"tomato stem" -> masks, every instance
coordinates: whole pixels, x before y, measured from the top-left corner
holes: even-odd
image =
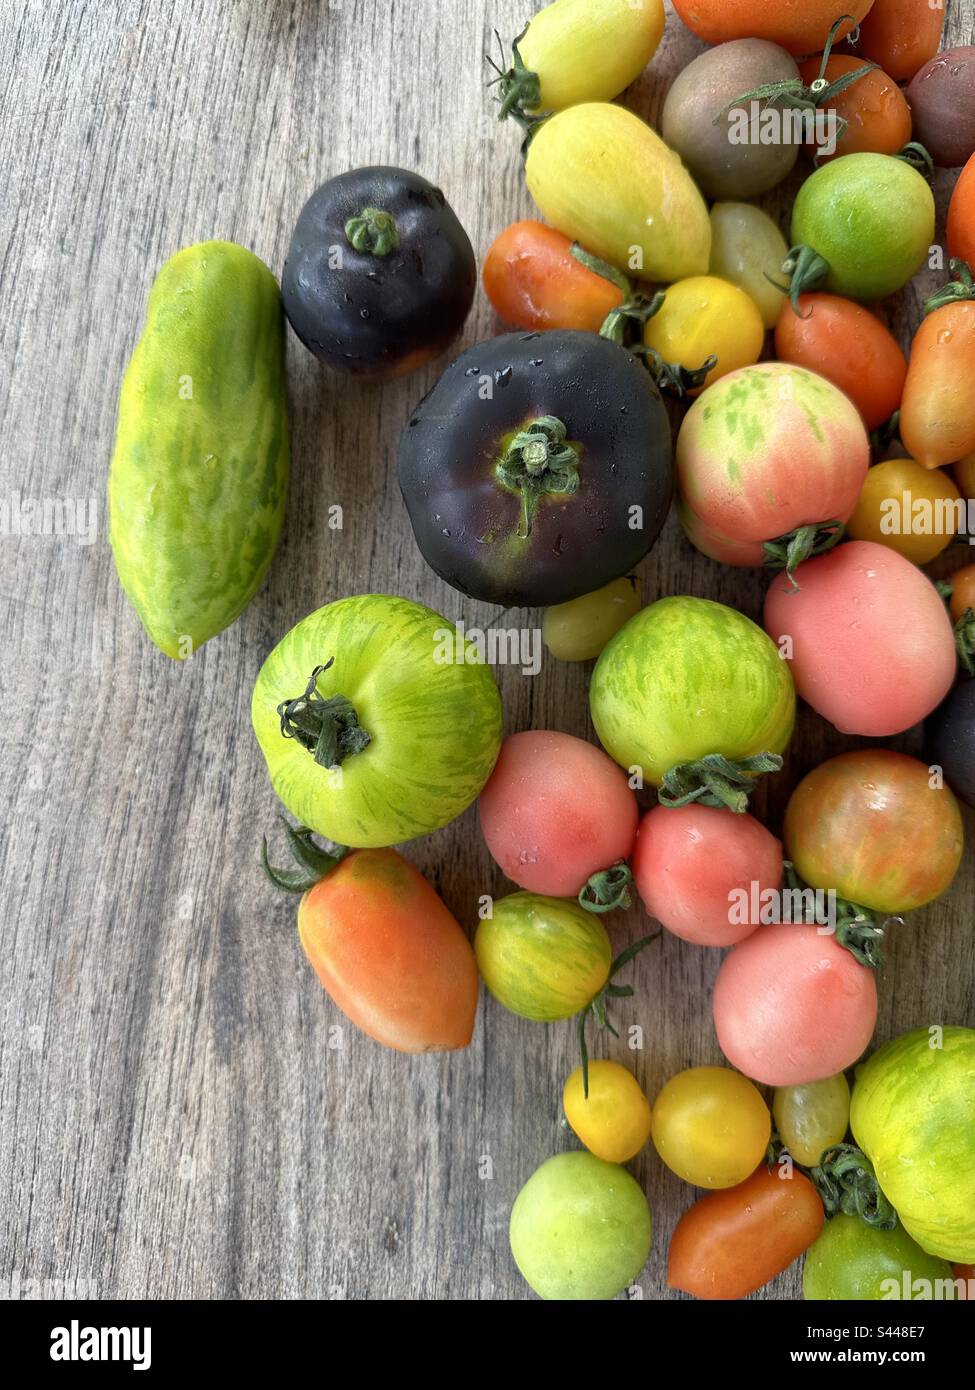
[[[625,863],[621,862],[608,868],[592,874],[578,894],[579,904],[586,910],[595,914],[603,914],[617,908],[628,909],[631,903],[629,888],[632,881],[632,872]]]
[[[303,894],[311,888],[336,867],[349,851],[345,846],[332,845],[330,849],[325,849],[317,845],[312,838],[313,832],[305,826],[292,827],[283,817],[278,817],[285,829],[292,855],[299,867],[295,869],[277,869],[269,863],[267,836],[262,837],[261,863],[266,877],[278,888],[293,894]]]
[[[807,559],[828,552],[843,538],[845,527],[838,519],[799,527],[793,531],[777,538],[764,542],[764,566],[785,569],[794,592],[799,592],[799,586],[794,577],[794,570]]]
[[[799,312],[798,299],[802,293],[813,290],[824,280],[829,271],[829,263],[811,247],[799,245],[790,249],[781,271],[790,278],[788,286],[783,286],[766,274],[766,278],[784,293],[788,294],[794,311],[798,316],[803,317]]]
[[[954,624],[954,634],[959,663],[968,676],[975,676],[975,610],[968,606]]]
[[[510,63],[507,61],[504,46],[498,31],[493,31],[500,51],[501,65],[488,54],[484,57],[497,75],[488,82],[488,87],[498,85],[500,107],[498,118],[501,122],[511,117],[528,132],[545,117],[538,112],[541,101],[541,87],[539,75],[526,67],[522,58],[519,46],[528,30],[527,23],[511,44],[512,55]]]
[[[515,435],[496,464],[496,474],[504,486],[521,495],[521,516],[517,533],[520,539],[528,539],[539,500],[546,494],[574,494],[579,488],[579,448],[568,442],[566,425],[555,416],[542,416],[533,420]]]
[[[676,808],[696,802],[706,806],[725,807],[737,813],[744,813],[747,809],[749,795],[756,785],[756,774],[781,770],[783,759],[779,754],[764,752],[747,758],[732,760],[721,754],[709,754],[698,760],[674,766],[667,771],[658,790],[658,800],[663,807]]]
[[[933,158],[925,146],[919,142],[913,141],[904,145],[895,157],[908,164],[924,177],[929,184],[933,183],[935,172],[935,166]]]
[[[883,944],[887,927],[890,923],[903,921],[898,917],[892,917],[879,924],[873,912],[851,901],[837,897],[835,901],[835,937],[838,943],[850,952],[861,965],[873,969],[879,969],[883,963]],[[784,866],[786,882],[789,888],[801,893],[809,888],[798,875],[792,862],[785,861]],[[822,925],[821,919],[817,918],[814,911],[804,919],[811,924]]]
[[[390,213],[370,206],[362,209],[358,215],[347,220],[344,229],[346,237],[356,251],[380,257],[388,255],[400,245],[400,236],[395,219]]]
[[[839,1212],[860,1217],[865,1223],[882,1230],[894,1230],[898,1221],[897,1213],[882,1191],[870,1160],[853,1144],[841,1143],[825,1151],[821,1156],[819,1164],[810,1170],[810,1176],[818,1191],[828,1216],[833,1216]]]
[[[948,264],[953,279],[924,304],[924,314],[928,315],[945,306],[955,302],[975,299],[975,289],[971,269],[965,261],[952,258]]]
[[[334,657],[327,662],[314,668],[304,692],[299,696],[281,703],[277,708],[282,737],[296,739],[305,749],[314,754],[316,764],[330,769],[340,765],[344,758],[362,751],[371,743],[371,735],[359,725],[357,712],[345,696],[338,694],[326,699],[317,690],[318,677],[332,666]]]
[[[577,1034],[580,1051],[584,1090],[584,1098],[589,1099],[589,1056],[586,1029],[590,1015],[594,1015],[600,1028],[610,1032],[615,1036],[619,1036],[608,1017],[605,1001],[609,998],[630,997],[633,992],[632,986],[613,984],[615,975],[649,944],[663,934],[659,930],[630,944],[612,961],[605,985],[577,1016]]]

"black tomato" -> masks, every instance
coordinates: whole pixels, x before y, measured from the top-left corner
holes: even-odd
[[[975,678],[962,677],[943,702],[926,721],[925,730],[926,758],[931,766],[940,766],[943,770],[945,778],[956,794],[971,806],[975,806]]]

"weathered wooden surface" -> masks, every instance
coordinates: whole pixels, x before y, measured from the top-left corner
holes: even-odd
[[[248,723],[249,691],[263,656],[288,627],[322,601],[365,590],[404,592],[472,625],[490,615],[438,582],[417,555],[394,479],[395,443],[410,406],[434,381],[437,367],[391,386],[353,386],[329,376],[291,339],[294,481],[286,538],[264,591],[239,623],[181,667],[149,646],[113,575],[103,497],[117,388],[156,268],[177,247],[214,235],[243,241],[279,269],[301,203],[324,177],[364,162],[406,163],[442,184],[481,253],[504,224],[529,212],[514,130],[497,128],[481,86],[493,26],[510,38],[526,16],[520,0],[280,0],[137,0],[4,4],[0,18],[0,395],[2,498],[91,499],[98,509],[94,544],[60,536],[2,537],[4,802],[0,1001],[0,1276],[93,1281],[102,1296],[501,1298],[526,1296],[507,1249],[510,1201],[537,1163],[571,1142],[559,1125],[561,1081],[574,1063],[571,1029],[523,1024],[487,1002],[464,1055],[410,1059],[385,1052],[342,1023],[302,959],[293,930],[294,907],[264,888],[255,853],[276,809]],[[951,894],[896,934],[882,983],[881,1037],[932,1021],[975,1024],[971,854]],[[678,1068],[718,1060],[708,1004],[718,956],[667,938],[642,957],[620,1020],[644,1026],[646,1049],[630,1056],[650,1095]],[[759,612],[764,576],[719,568],[688,548],[673,521],[641,572],[645,598],[690,591]],[[479,893],[505,891],[468,814],[448,830],[408,850],[469,926]],[[508,729],[554,726],[585,736],[587,670],[547,661],[537,678],[500,671]],[[669,1231],[693,1196],[647,1151],[633,1167],[649,1193],[657,1234],[641,1283],[645,1297],[664,1297]],[[668,79],[700,47],[671,16],[662,53],[625,99],[642,114],[655,114]],[[771,789],[773,825],[796,778],[827,754],[849,745],[805,711],[787,771]],[[951,43],[973,42],[975,4],[954,0],[947,30]],[[463,345],[495,331],[492,313],[480,294]],[[906,293],[895,318],[905,340],[927,285]],[[636,911],[611,927],[621,942],[641,927]],[[762,1296],[795,1297],[795,1269]],[[345,531],[325,526],[332,503],[345,507]],[[951,175],[938,176],[940,232]],[[768,204],[785,210],[790,189]]]

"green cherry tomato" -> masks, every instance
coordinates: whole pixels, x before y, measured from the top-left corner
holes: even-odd
[[[663,1162],[682,1179],[697,1186],[715,1189],[737,1186],[755,1170],[765,1154],[772,1134],[769,1110],[755,1085],[737,1072],[717,1065],[687,1069],[668,1080],[654,1103],[651,1133],[654,1144]]]
[[[807,1252],[803,1272],[803,1293],[807,1301],[956,1299],[957,1291],[948,1261],[927,1254],[899,1224],[892,1230],[882,1230],[869,1225],[857,1216],[839,1213],[826,1222],[821,1233]]]
[[[777,1133],[794,1159],[803,1166],[810,1167],[817,1165],[823,1152],[844,1139],[849,1125],[850,1091],[845,1076],[840,1074],[808,1083],[777,1088],[774,1093],[773,1110]]]
[[[710,215],[712,235],[709,273],[724,278],[743,289],[758,306],[766,329],[774,328],[785,300],[783,293],[768,277],[782,283],[782,268],[789,252],[786,241],[775,222],[759,208],[749,203],[719,202],[712,207]]]

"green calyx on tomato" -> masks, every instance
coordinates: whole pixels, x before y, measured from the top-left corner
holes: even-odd
[[[878,970],[883,963],[883,943],[887,925],[904,920],[897,916],[889,916],[879,925],[875,914],[859,904],[837,897],[835,901],[835,937],[839,944],[845,947],[861,965]],[[809,893],[814,897],[814,890],[799,877],[792,862],[785,860],[784,865],[788,887],[801,895]],[[810,908],[810,915],[802,920],[815,921],[815,908]],[[808,901],[803,895],[797,900],[804,903]]]
[[[500,50],[501,64],[497,63],[488,53],[487,61],[497,75],[487,83],[489,87],[497,85],[500,107],[498,115],[499,122],[512,117],[527,133],[545,117],[537,111],[541,101],[541,82],[537,73],[528,69],[522,58],[519,46],[529,28],[527,24],[512,42],[510,63],[506,57],[503,42],[498,31],[493,31]]]
[[[383,258],[400,245],[400,234],[393,214],[371,206],[364,208],[355,216],[347,220],[344,228],[346,237],[353,249],[361,253],[366,253]]]
[[[349,851],[345,846],[333,846],[329,851],[316,844],[312,837],[314,832],[303,826],[294,827],[283,817],[278,817],[286,833],[291,854],[298,867],[293,869],[276,868],[269,863],[267,836],[263,836],[261,862],[265,875],[275,887],[293,894],[303,894],[311,889],[341,861]]]
[[[584,1096],[589,1097],[589,1056],[586,1032],[590,1014],[594,1015],[599,1027],[609,1032],[615,1037],[619,1036],[608,1015],[606,999],[629,997],[633,996],[633,987],[629,985],[620,985],[613,983],[615,976],[648,945],[662,934],[659,930],[631,944],[612,960],[606,983],[578,1015],[578,1037],[581,1059]]]
[[[633,880],[632,872],[627,864],[621,862],[592,874],[578,894],[578,902],[585,910],[600,915],[618,908],[626,910],[631,904],[630,886]]]
[[[831,1216],[838,1212],[857,1216],[868,1225],[884,1230],[892,1230],[898,1223],[897,1213],[882,1191],[871,1162],[854,1144],[840,1143],[821,1154],[819,1164],[810,1170],[810,1175],[823,1202],[827,1215]]]
[[[837,519],[815,524],[800,526],[786,534],[763,543],[765,567],[785,570],[795,590],[800,588],[794,577],[794,570],[807,559],[826,553],[842,540],[845,530],[844,523]]]
[[[926,316],[947,305],[955,302],[975,299],[975,285],[970,267],[965,261],[952,258],[948,264],[953,279],[926,302],[923,311]]]
[[[504,486],[519,494],[521,499],[521,519],[516,535],[526,540],[531,533],[532,521],[540,499],[547,494],[574,494],[579,488],[579,446],[567,441],[566,425],[555,416],[545,415],[532,420],[510,440],[497,464],[497,476]]]
[[[725,807],[739,814],[747,811],[748,799],[757,775],[781,770],[783,763],[782,755],[764,752],[747,758],[732,760],[720,754],[709,754],[698,760],[676,765],[665,772],[658,794],[659,804],[671,808],[682,807],[694,802],[713,807]]]
[[[282,702],[277,708],[283,738],[294,738],[313,755],[317,765],[326,768],[338,767],[347,756],[363,751],[371,741],[371,735],[359,725],[357,712],[348,699],[340,693],[325,699],[317,689],[318,677],[334,664],[333,656],[325,663],[315,667],[302,695]]]

